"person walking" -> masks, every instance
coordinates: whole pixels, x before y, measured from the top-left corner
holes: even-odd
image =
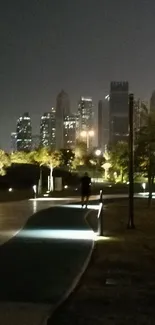
[[[82,208],[85,204],[86,208],[87,208],[88,203],[91,192],[91,178],[89,177],[87,171],[81,179],[81,196]]]

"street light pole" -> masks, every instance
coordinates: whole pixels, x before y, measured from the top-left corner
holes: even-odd
[[[133,110],[134,100],[134,96],[135,95],[131,94],[129,96],[129,210],[128,227],[129,229],[133,229],[135,228],[134,223],[134,187],[133,170],[133,162],[134,158],[133,153]]]

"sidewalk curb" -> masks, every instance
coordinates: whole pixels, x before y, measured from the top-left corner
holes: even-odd
[[[81,270],[78,274],[73,281],[73,282],[71,285],[64,294],[58,302],[49,312],[49,314],[40,325],[48,325],[48,322],[51,317],[52,317],[59,307],[61,307],[73,292],[77,286],[79,282],[86,270],[90,261],[94,247],[94,240],[92,239],[91,247],[87,257],[83,264],[81,268]],[[88,211],[87,211],[84,217],[85,222],[89,225],[88,220],[87,222],[88,215],[94,210],[90,210]]]

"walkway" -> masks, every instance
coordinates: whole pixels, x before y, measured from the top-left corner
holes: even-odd
[[[52,310],[52,306],[59,301],[62,296],[77,276],[81,269],[92,247],[93,232],[85,222],[84,217],[86,211],[76,207],[53,207],[48,209],[40,211],[30,218],[23,229],[14,237],[4,244],[0,246],[0,258],[1,262],[0,275],[0,324],[5,325],[15,324],[34,325],[42,325]],[[20,209],[20,203],[19,205],[19,217],[27,211]]]

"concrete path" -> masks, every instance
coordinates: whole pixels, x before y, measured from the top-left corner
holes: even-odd
[[[14,236],[15,236],[18,231],[22,228],[30,217],[35,213],[41,210],[54,206],[67,203],[71,201],[68,199],[63,200],[63,199],[59,200],[55,199],[56,200],[49,200],[51,201],[45,200],[40,201],[36,200],[31,200],[33,201],[27,200],[21,201],[0,203],[0,245],[4,243]]]
[[[0,246],[0,258],[1,262],[0,273],[0,325],[7,325],[14,324],[19,325],[41,325],[46,324],[47,317],[51,314],[52,308],[59,300],[76,278],[82,267],[92,247],[93,233],[84,220],[85,210],[75,207],[54,207],[44,210],[38,212],[28,220],[28,210],[26,208],[25,203],[20,202],[19,205],[14,205],[13,211],[18,211],[18,216],[13,224],[13,216],[8,219],[7,231],[12,229],[12,224],[18,232],[15,236],[3,245]],[[6,213],[6,206],[1,210],[1,221]],[[29,213],[33,207],[32,201],[28,207]],[[27,222],[23,229],[19,231],[20,227],[24,224],[27,219]],[[7,211],[11,211],[11,203]],[[20,222],[17,221],[19,216]],[[41,204],[38,209],[42,207]]]
[[[88,226],[84,221],[85,210],[81,210],[79,206],[75,204],[65,207],[53,207],[56,205],[72,202],[68,198],[67,201],[51,200],[39,200],[5,203],[0,204],[0,244],[6,243],[0,246],[0,259],[1,263],[0,272],[0,325],[7,325],[13,324],[18,325],[45,325],[48,317],[52,311],[53,307],[75,279],[89,253],[91,248],[93,235]],[[104,195],[103,198],[108,199],[128,197],[126,195]],[[99,199],[96,195],[92,200]],[[79,198],[73,199],[79,201]],[[35,215],[30,218],[34,213]]]

